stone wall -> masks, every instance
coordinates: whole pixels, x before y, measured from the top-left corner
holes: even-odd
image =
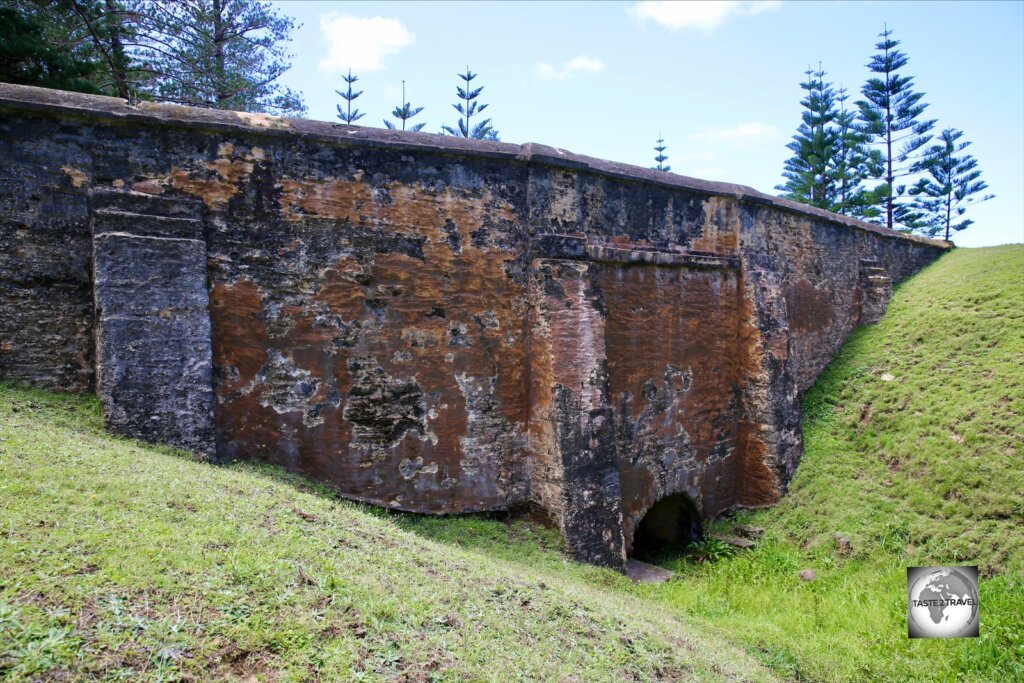
[[[638,523],[658,499],[684,492],[707,517],[740,505],[769,505],[780,496],[801,455],[798,394],[810,385],[854,327],[878,319],[895,283],[942,254],[947,244],[910,237],[761,194],[742,186],[714,183],[592,159],[537,145],[512,145],[164,105],[127,106],[120,100],[0,84],[0,376],[65,390],[99,392],[109,426],[129,435],[183,446],[217,460],[250,459],[273,462],[323,481],[348,497],[416,512],[457,513],[538,505],[548,512],[579,559],[621,567]]]

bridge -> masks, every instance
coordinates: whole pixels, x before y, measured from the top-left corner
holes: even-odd
[[[0,83],[0,377],[60,390],[97,392],[111,431],[181,447],[218,462],[243,459],[277,464],[325,483],[345,497],[419,513],[452,514],[532,508],[545,511],[578,560],[620,568],[635,549],[683,543],[700,535],[701,522],[734,508],[770,505],[783,494],[802,454],[799,400],[853,329],[881,317],[895,284],[941,255],[950,245],[896,232],[730,184],[711,182],[590,158],[538,144],[517,145],[169,105],[164,106]]]

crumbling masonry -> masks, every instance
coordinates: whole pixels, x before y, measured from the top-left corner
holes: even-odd
[[[770,505],[782,494],[802,453],[798,397],[824,368],[852,328],[879,318],[896,283],[942,254],[948,245],[893,232],[729,184],[714,183],[588,158],[536,144],[513,145],[165,105],[127,106],[122,100],[0,84],[0,377],[66,390],[98,392],[111,430],[183,447],[216,460],[249,459],[276,463],[329,484],[344,496],[417,513],[462,513],[539,506],[558,524],[572,552],[583,561],[622,567],[638,524],[657,501],[682,494],[707,518],[738,506]]]

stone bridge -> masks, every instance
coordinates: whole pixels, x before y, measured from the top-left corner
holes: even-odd
[[[537,144],[515,145],[167,105],[128,106],[123,100],[0,84],[0,377],[52,388],[99,393],[108,427],[121,434],[178,445],[217,461],[244,459],[275,463],[323,482],[347,497],[401,510],[439,514],[541,508],[557,524],[577,559],[621,568],[635,545],[683,542],[699,533],[699,521],[738,507],[771,505],[783,492],[802,454],[799,399],[853,329],[882,315],[892,287],[946,251],[948,244],[908,236],[730,184],[715,183],[589,158]]]

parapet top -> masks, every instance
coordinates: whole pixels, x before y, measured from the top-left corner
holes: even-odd
[[[426,133],[382,129],[305,119],[279,117],[274,115],[192,107],[176,104],[144,102],[133,104],[119,98],[4,83],[0,83],[0,111],[36,111],[82,119],[104,119],[214,131],[237,132],[267,136],[296,136],[308,140],[337,145],[376,146],[479,157],[504,158],[520,162],[567,168],[637,182],[667,186],[771,206],[790,212],[826,220],[887,237],[907,240],[948,248],[950,243],[900,232],[807,205],[766,194],[744,185],[704,180],[591,157],[536,143],[515,144]]]

